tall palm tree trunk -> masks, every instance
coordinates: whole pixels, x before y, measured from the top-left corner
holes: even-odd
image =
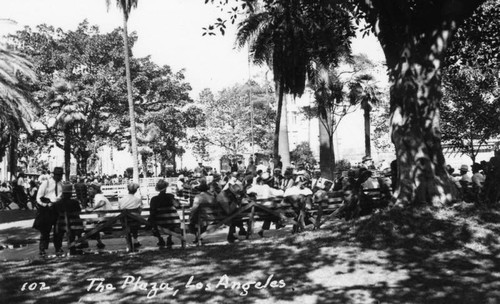
[[[287,113],[286,101],[284,97],[284,82],[280,80],[277,91],[278,97],[278,102],[276,120],[276,126],[274,140],[274,155],[275,159],[278,159],[278,156],[281,156],[281,160],[283,164],[283,169],[287,167],[290,163],[290,158],[288,138]]]
[[[274,144],[273,148],[274,158],[278,160],[279,152],[279,139],[280,131],[281,117],[284,94],[284,84],[281,80],[276,90],[278,102],[277,109],[276,121],[274,139]]]
[[[71,143],[70,132],[70,128],[71,127],[67,126],[64,129],[64,162],[65,180],[68,181],[70,180],[70,174],[71,162],[70,164],[71,156]]]
[[[371,123],[370,110],[365,108],[364,111],[364,119],[365,139],[365,155],[367,156],[371,156],[371,139],[370,135],[371,131]]]
[[[126,71],[127,89],[127,93],[129,108],[130,129],[131,141],[132,156],[133,168],[133,182],[139,182],[138,161],[138,153],[136,133],[135,116],[134,106],[132,94],[132,88],[130,70],[130,59],[128,50],[129,50],[127,22],[127,15],[124,9],[123,12],[123,35],[124,47],[125,65]]]
[[[282,108],[281,113],[281,121],[279,129],[279,154],[281,155],[281,159],[283,164],[283,169],[290,165],[290,156],[288,136],[288,131],[287,108],[287,102],[286,98],[283,98]]]
[[[327,111],[323,105],[319,105],[318,108],[319,114],[318,118],[319,126],[320,157],[320,163],[321,177],[331,180],[335,179],[334,178],[335,156],[333,146],[333,133],[331,134],[328,129],[329,124],[328,120]]]

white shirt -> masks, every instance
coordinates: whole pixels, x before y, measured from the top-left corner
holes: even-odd
[[[287,189],[286,188],[284,195],[285,197],[297,195],[302,195],[306,196],[311,195],[313,194],[311,189],[307,188],[305,188],[301,189],[301,188],[297,186],[293,186]]]
[[[128,194],[119,200],[119,209],[136,209],[142,207],[142,199],[141,199],[137,197],[133,194]]]
[[[267,199],[273,197],[280,196],[284,195],[282,190],[275,189],[266,184],[258,185],[259,184],[254,184],[248,189],[247,190],[247,194],[256,194],[256,199]]]
[[[111,204],[107,198],[101,193],[97,193],[99,194],[96,194],[93,200],[94,204],[94,210],[111,210],[113,209]],[[104,214],[100,213],[99,216],[99,217],[110,216],[114,216],[118,214]]]
[[[54,203],[60,199],[62,195],[62,184],[61,182],[57,182],[52,178],[51,178],[41,183],[40,187],[38,192],[36,200],[40,205],[44,206],[46,204],[39,200],[43,197],[44,197],[51,200],[50,201]]]

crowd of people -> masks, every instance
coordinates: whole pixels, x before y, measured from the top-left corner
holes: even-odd
[[[389,202],[397,173],[395,161],[387,168],[382,171],[376,170],[370,158],[365,158],[360,167],[338,172],[333,180],[322,178],[319,169],[308,167],[301,163],[284,168],[279,160],[274,165],[256,164],[250,161],[248,166],[244,166],[240,160],[230,165],[230,169],[219,173],[201,163],[192,171],[180,176],[175,184],[176,193],[170,193],[168,182],[161,178],[157,183],[156,188],[158,195],[152,198],[150,204],[150,218],[153,235],[158,238],[158,246],[171,248],[174,243],[170,234],[165,243],[155,222],[155,218],[161,218],[161,213],[176,211],[180,205],[177,198],[189,193],[191,198],[190,205],[191,211],[189,232],[197,234],[201,206],[216,206],[226,215],[230,215],[250,200],[257,200],[264,203],[279,197],[291,203],[298,216],[300,212],[306,211],[306,216],[301,218],[302,224],[308,225],[307,211],[314,205],[332,193],[339,191],[343,196],[343,203],[337,215],[347,219],[370,213],[375,208],[383,206],[375,206],[369,195],[365,194],[365,189],[379,189],[385,205]],[[57,167],[51,172],[45,172],[37,180],[29,179],[22,173],[10,184],[2,183],[0,189],[0,198],[9,191],[20,208],[37,208],[37,214],[33,227],[40,231],[40,255],[45,255],[52,231],[55,253],[62,253],[62,240],[66,229],[61,216],[65,212],[77,215],[81,210],[92,211],[104,211],[113,209],[109,199],[101,192],[101,186],[108,178],[92,176],[78,177],[72,182],[62,182],[63,171],[62,167]],[[500,197],[500,190],[496,186],[500,181],[500,154],[496,153],[489,162],[473,163],[471,175],[467,165],[462,165],[457,175],[450,166],[447,170],[464,199],[492,201],[496,202]],[[121,183],[127,183],[128,194],[118,200],[118,209],[129,209],[131,213],[140,215],[144,205],[140,194],[138,194],[139,185],[122,178]],[[247,232],[241,220],[231,222],[227,240],[232,243],[240,236],[246,236]],[[262,237],[273,221],[278,229],[282,226],[281,219],[276,217],[265,221],[258,234]],[[131,232],[135,248],[140,246],[137,228],[133,228]],[[88,247],[88,241],[83,241],[78,247],[70,248],[71,254]],[[93,238],[97,243],[97,249],[106,248],[98,232]],[[162,225],[172,231],[180,232],[180,225]],[[72,233],[72,242],[82,234],[83,230]],[[103,217],[107,214],[100,212],[98,216]],[[207,222],[200,230],[206,230]],[[116,183],[121,180],[118,175]]]

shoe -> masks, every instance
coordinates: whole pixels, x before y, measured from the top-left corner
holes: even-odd
[[[137,248],[142,246],[143,245],[139,242],[135,243],[134,244],[134,248]]]
[[[264,237],[264,231],[262,230],[258,232],[258,234],[260,237]]]
[[[46,252],[44,250],[40,250],[39,253],[40,256],[46,256]]]
[[[247,231],[245,229],[241,229],[238,234],[240,236],[246,236],[247,235]]]
[[[105,244],[101,243],[98,243],[97,246],[98,249],[104,249],[105,248]]]
[[[157,246],[161,247],[165,247],[166,244],[165,243],[164,239],[162,238],[158,241]]]
[[[55,251],[56,255],[63,255],[64,253],[64,252],[60,247],[59,249],[55,249],[57,250]]]

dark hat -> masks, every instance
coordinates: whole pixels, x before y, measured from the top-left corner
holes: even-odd
[[[88,185],[89,190],[91,188],[97,191],[97,192],[101,192],[101,185],[97,183],[92,183]]]
[[[160,192],[166,189],[169,185],[169,183],[163,179],[162,179],[158,180],[158,181],[155,187],[155,189],[156,191]]]
[[[241,185],[237,184],[232,184],[228,187],[230,191],[231,192],[235,194],[241,192],[243,189]]]
[[[64,171],[62,167],[54,167],[53,172],[51,172],[55,175],[60,175],[64,174]]]

